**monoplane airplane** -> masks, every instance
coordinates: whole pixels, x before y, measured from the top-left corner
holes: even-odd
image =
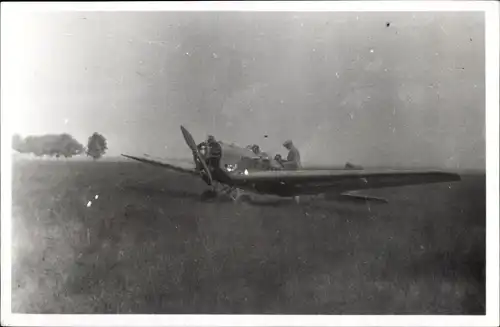
[[[122,156],[142,162],[162,167],[179,172],[201,177],[211,189],[207,191],[213,195],[227,194],[236,202],[245,192],[283,197],[293,197],[297,200],[299,196],[308,195],[347,196],[369,200],[378,200],[387,202],[383,199],[357,195],[351,193],[359,190],[446,182],[461,181],[460,175],[454,173],[437,171],[370,170],[348,164],[344,168],[328,169],[308,169],[292,170],[273,164],[272,159],[259,157],[248,147],[243,147],[218,141],[222,149],[222,153],[217,167],[213,167],[206,159],[205,155],[201,149],[201,143],[197,144],[187,129],[180,126],[185,141],[192,152],[195,166],[192,170],[158,160],[121,154]]]

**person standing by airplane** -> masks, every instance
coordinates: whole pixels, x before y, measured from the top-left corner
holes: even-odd
[[[222,153],[222,149],[220,144],[216,140],[214,136],[210,135],[209,134],[207,141],[207,147],[208,153],[207,160],[207,164],[213,168],[218,168],[219,166]]]
[[[287,160],[285,162],[285,167],[287,167],[293,169],[301,169],[302,167],[301,163],[300,154],[297,148],[296,148],[291,140],[288,140],[283,143],[283,145],[289,152],[287,156]]]
[[[287,159],[284,166],[286,167],[285,169],[297,170],[302,168],[300,156],[300,154],[297,148],[296,148],[291,140],[288,140],[283,143],[283,145],[289,152],[287,156]],[[294,199],[296,203],[300,203],[300,196],[294,196]]]

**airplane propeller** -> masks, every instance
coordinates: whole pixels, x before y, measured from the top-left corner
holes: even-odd
[[[212,185],[213,181],[213,179],[210,171],[205,161],[201,155],[197,147],[197,145],[194,139],[187,129],[185,128],[181,125],[180,127],[185,141],[190,149],[191,149],[194,157],[200,162],[202,166],[202,170],[204,170],[206,174],[208,180],[205,182],[209,185]]]

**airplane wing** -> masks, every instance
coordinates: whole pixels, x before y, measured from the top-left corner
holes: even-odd
[[[381,188],[457,181],[462,180],[458,174],[436,171],[422,171],[382,170],[295,170],[293,171],[257,171],[230,175],[234,182],[243,186],[249,186],[256,189],[271,190],[274,192],[291,195],[307,195],[318,194],[328,192],[342,192]]]
[[[131,159],[145,163],[156,166],[164,168],[183,173],[187,173],[189,174],[198,176],[200,174],[194,169],[190,169],[181,167],[157,160],[150,158],[139,157],[122,154],[122,156]]]

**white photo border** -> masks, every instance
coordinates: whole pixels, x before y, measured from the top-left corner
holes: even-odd
[[[188,326],[373,326],[377,325],[390,326],[485,326],[499,326],[499,138],[499,4],[495,1],[318,1],[307,2],[297,1],[241,2],[231,1],[229,2],[56,2],[2,3],[1,19],[2,47],[1,67],[2,91],[2,128],[1,197],[2,202],[1,239],[1,267],[2,271],[1,304],[1,325],[38,326]],[[17,40],[6,33],[15,14],[35,11],[223,11],[370,11],[374,12],[397,11],[477,11],[485,13],[486,124],[487,223],[486,272],[486,316],[464,316],[400,315],[364,316],[345,315],[341,316],[315,315],[65,315],[11,314],[11,191],[12,174],[11,141],[12,133],[8,123],[12,97],[15,92],[15,72],[11,70],[16,57],[9,57],[9,46],[15,46]]]

